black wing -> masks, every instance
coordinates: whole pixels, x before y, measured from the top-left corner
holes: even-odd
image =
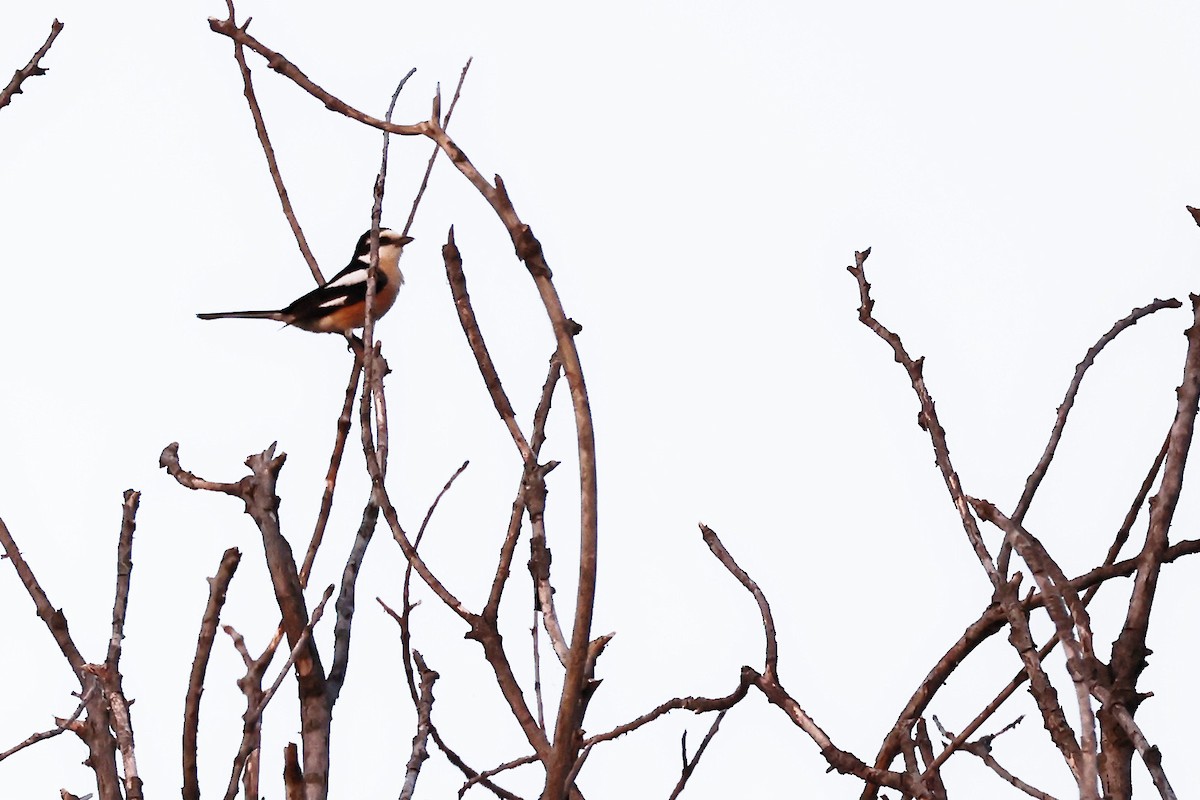
[[[353,304],[365,302],[369,264],[356,258],[351,263],[323,285],[297,299],[284,309],[282,313],[308,319],[316,318]],[[389,281],[383,270],[376,270],[376,293],[380,293]]]

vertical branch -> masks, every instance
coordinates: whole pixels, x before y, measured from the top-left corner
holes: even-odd
[[[131,576],[133,564],[132,559],[133,536],[136,526],[135,518],[140,502],[140,493],[132,490],[127,490],[124,494],[124,500],[122,510],[122,522],[117,551],[116,578],[116,586],[113,610],[111,634],[105,662],[107,668],[114,671],[118,670],[128,604]]]
[[[243,716],[243,734],[233,765],[223,800],[232,800],[236,797],[238,780],[242,779],[247,800],[258,800],[259,763],[256,757],[261,747],[261,715],[255,713],[263,698],[262,680],[274,651],[274,644],[257,659],[251,656],[243,638],[232,626],[227,625],[222,628],[232,640],[234,647],[241,656],[246,668],[246,674],[236,682],[246,700],[246,710]]]
[[[343,570],[339,595],[335,604],[336,618],[334,626],[334,655],[327,682],[327,694],[330,707],[336,703],[344,683],[348,667],[350,639],[355,605],[356,581],[368,546],[375,532],[379,508],[372,500],[368,500],[351,552]]]
[[[222,608],[226,598],[227,589],[240,562],[241,554],[236,548],[228,548],[223,555],[216,576],[209,579],[209,597],[203,617],[185,699],[183,727],[183,781],[182,800],[200,800],[201,795],[198,775],[198,732],[201,694]]]
[[[418,718],[417,731],[413,738],[411,755],[406,767],[406,776],[400,795],[400,800],[409,800],[413,797],[422,765],[428,758],[427,742],[432,728],[430,716],[434,700],[433,685],[440,676],[437,672],[428,668],[419,651],[412,651],[420,672],[420,698],[418,704]]]
[[[369,425],[371,404],[374,399],[375,421],[375,445],[367,449],[365,457],[376,459],[381,474],[386,474],[388,449],[387,422],[382,380],[386,372],[380,370],[381,365],[386,370],[386,365],[374,340],[374,303],[377,284],[379,256],[379,235],[388,164],[389,133],[384,131],[380,167],[373,188],[373,201],[371,214],[370,265],[368,269],[364,304],[363,346],[364,370],[363,391],[360,413],[363,425]],[[385,118],[390,122],[398,98],[404,86],[415,72],[414,67],[401,79],[392,96]]]
[[[133,562],[132,557],[133,536],[136,528],[135,520],[141,493],[128,489],[124,494],[122,521],[117,550],[116,584],[110,640],[104,665],[86,667],[99,677],[110,712],[111,726],[122,757],[126,800],[143,800],[142,783],[136,763],[133,727],[129,711],[129,704],[124,694],[122,677],[119,668],[127,611]]]
[[[1169,442],[1159,491],[1150,501],[1150,520],[1145,542],[1137,558],[1138,568],[1123,628],[1113,646],[1110,665],[1112,677],[1112,701],[1115,706],[1124,706],[1131,714],[1145,697],[1137,692],[1136,685],[1150,652],[1146,646],[1149,622],[1160,570],[1169,545],[1168,533],[1182,489],[1184,471],[1194,432],[1200,392],[1200,296],[1192,295],[1193,323],[1186,331],[1188,345],[1182,381],[1177,391],[1177,409],[1169,436]],[[1131,791],[1130,761],[1135,747],[1108,709],[1102,709],[1101,722],[1107,758],[1104,779],[1106,792],[1114,794]]]

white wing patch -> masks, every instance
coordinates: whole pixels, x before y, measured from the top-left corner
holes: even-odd
[[[317,308],[335,308],[343,306],[347,304],[347,298],[343,296],[338,296],[319,304]]]
[[[365,283],[367,279],[367,269],[359,269],[332,281],[325,286],[328,287],[342,287],[355,285]]]

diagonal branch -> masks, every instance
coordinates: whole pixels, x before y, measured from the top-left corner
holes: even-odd
[[[0,108],[7,106],[15,95],[23,93],[22,84],[27,78],[45,75],[48,70],[40,66],[39,62],[48,52],[58,35],[64,27],[64,23],[56,19],[52,23],[50,33],[45,41],[25,66],[15,71],[13,78],[0,92]]]
[[[1152,303],[1134,310],[1127,316],[1120,320],[1091,347],[1077,366],[1062,403],[1058,408],[1055,423],[1045,449],[1038,463],[1028,477],[1022,494],[1018,501],[1011,517],[1017,525],[1022,523],[1035,494],[1046,474],[1057,449],[1070,412],[1073,406],[1084,376],[1102,350],[1121,333],[1145,317],[1165,308],[1180,308],[1183,304],[1175,298],[1163,300],[1156,298]],[[998,570],[1006,575],[1010,549],[1006,542],[998,557]]]
[[[267,47],[230,20],[221,20],[209,17],[208,24],[213,32],[223,35],[252,50],[264,58],[271,69],[284,76],[324,104],[329,110],[380,130],[402,135],[425,135],[425,122],[414,125],[397,125],[379,119],[353,108],[320,87],[284,56]]]
[[[447,241],[442,250],[447,275],[461,326],[469,344],[493,404],[508,430],[521,455],[522,463],[528,463],[532,457],[532,451],[515,417],[515,412],[505,391],[478,324],[468,291],[461,255],[455,243],[453,226],[450,228]]]
[[[935,459],[959,516],[969,541],[994,588],[998,591],[1003,583],[972,514],[958,475],[951,462],[946,433],[938,418],[934,402],[923,377],[923,358],[913,359],[908,353],[899,336],[881,324],[873,315],[874,301],[870,295],[871,286],[866,280],[865,263],[870,253],[870,247],[863,251],[855,253],[855,265],[846,268],[858,283],[860,297],[859,320],[890,346],[897,362],[905,368],[920,405],[918,425],[929,434],[935,453]]]
[[[267,132],[264,118],[253,87],[251,72],[246,62],[242,43],[234,39],[234,54],[243,82],[243,92],[252,115],[256,132],[268,164],[268,168],[280,201],[283,212],[291,228],[300,251],[318,285],[323,285],[325,280],[296,216],[281,174],[274,150]],[[228,24],[236,26],[233,0],[226,0],[229,17]],[[247,21],[237,28],[244,32],[251,20]]]

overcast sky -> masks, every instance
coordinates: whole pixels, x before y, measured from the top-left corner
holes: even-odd
[[[1159,296],[1185,300],[1123,334],[1089,373],[1058,458],[1026,522],[1072,575],[1099,562],[1173,415],[1200,239],[1184,204],[1200,205],[1198,12],[1194,4],[726,3],[241,2],[253,33],[345,101],[381,117],[398,78],[415,66],[395,119],[425,119],[436,84],[452,88],[467,57],[475,58],[450,132],[485,175],[502,174],[518,210],[542,241],[568,314],[577,320],[599,442],[602,553],[595,632],[615,631],[586,728],[597,734],[673,696],[728,693],[742,664],[762,666],[762,632],[753,602],[707,553],[695,524],[710,524],[770,597],[780,629],[782,682],[838,745],[868,761],[919,681],[992,595],[949,501],[903,371],[857,318],[858,290],[844,268],[868,245],[877,316],[921,356],[966,490],[1010,510],[1041,451],[1075,364],[1112,322]],[[209,577],[230,545],[246,553],[223,617],[260,650],[275,626],[257,532],[235,499],[187,492],[156,467],[162,446],[178,440],[183,466],[215,481],[241,478],[244,458],[276,441],[289,456],[280,485],[285,533],[300,548],[311,531],[350,361],[343,341],[258,322],[196,320],[195,312],[280,306],[312,287],[264,166],[228,41],[207,29],[221,4],[61,2],[6,7],[0,31],[0,75],[25,63],[58,16],[67,26],[26,91],[0,113],[0,267],[7,290],[0,326],[0,512],[90,661],[101,661],[107,639],[122,489],[143,491],[124,666],[148,796],[178,792],[180,709]],[[443,160],[417,217],[398,305],[376,330],[390,360],[391,490],[410,529],[457,465],[473,462],[437,514],[426,545],[429,561],[469,605],[482,604],[521,464],[490,403],[455,317],[439,249],[454,224],[480,321],[521,420],[531,416],[554,342],[533,286],[495,217],[467,182]],[[368,221],[381,137],[325,109],[251,56],[258,92],[296,210],[327,276],[345,264]],[[334,714],[333,794],[384,798],[398,793],[413,727],[395,628],[371,598],[399,603],[400,550],[381,534],[364,569],[348,687]],[[729,714],[685,797],[856,797],[860,782],[826,772],[816,746],[756,694]],[[444,736],[479,770],[527,752],[462,624],[423,592],[414,636],[441,675],[434,714]],[[1156,693],[1138,712],[1181,797],[1200,789],[1186,761],[1200,704],[1189,677],[1197,656],[1195,563],[1166,569],[1142,689]],[[0,565],[6,648],[0,751],[74,710],[74,680],[12,571]],[[587,797],[667,797],[678,773],[678,735],[698,744],[709,720],[681,714],[592,753],[580,782]],[[204,698],[202,768],[206,793],[223,788],[240,726],[239,657],[221,637]],[[80,743],[65,735],[0,764],[6,797],[93,791]],[[1033,713],[996,743],[996,757],[1048,792],[1068,797],[1074,787],[1022,690],[988,730]],[[562,599],[573,597],[572,553],[577,537],[572,427],[563,394],[544,455],[566,462],[551,478],[551,539]],[[1000,640],[976,654],[930,709],[951,729],[961,729],[1019,667]],[[354,446],[310,596],[338,576],[367,493]],[[384,223],[401,227],[431,146],[425,139],[394,138]],[[296,723],[283,701],[267,718],[263,794],[279,798],[280,753]],[[965,755],[948,765],[949,780],[981,799],[1013,792]],[[505,638],[527,676],[528,592],[515,575]],[[1125,583],[1100,594],[1094,616],[1101,655],[1118,631]],[[462,781],[437,753],[423,775],[419,796],[448,798]],[[1185,493],[1172,538],[1196,537],[1197,505]],[[533,770],[505,784],[528,796],[537,782]]]

